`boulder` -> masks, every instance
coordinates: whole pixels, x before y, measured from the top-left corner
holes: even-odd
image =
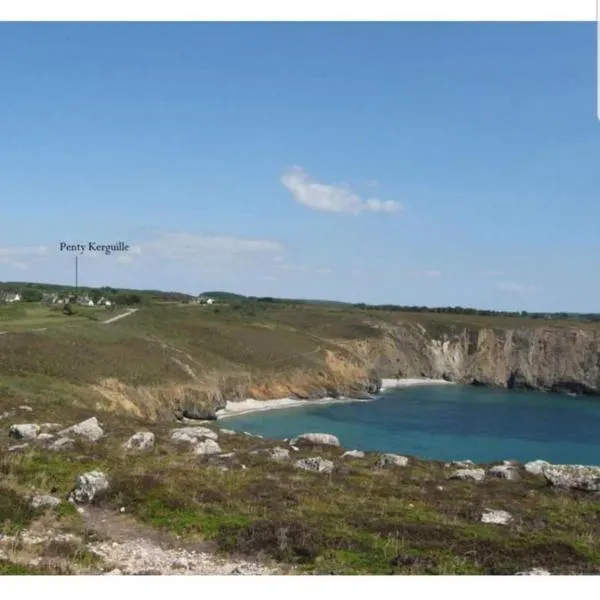
[[[364,458],[365,456],[365,452],[358,450],[350,450],[352,451],[347,451],[343,453],[342,458]]]
[[[183,409],[181,413],[183,418],[193,420],[200,420],[204,421],[209,420],[216,420],[217,416],[214,408],[210,408],[195,406]]]
[[[293,464],[296,468],[308,471],[319,473],[330,473],[333,471],[334,465],[332,461],[324,459],[320,457],[311,457],[298,460]]]
[[[222,453],[222,449],[216,441],[212,439],[204,439],[206,440],[197,443],[194,449],[194,454],[199,455],[213,455]]]
[[[146,431],[141,431],[143,432],[138,432],[132,436],[124,443],[123,448],[130,450],[147,450],[153,448],[155,443],[155,437],[154,433]]]
[[[271,459],[278,461],[284,461],[290,459],[290,451],[287,449],[279,447],[271,448],[268,453]]]
[[[68,498],[69,502],[82,504],[83,503],[90,503],[96,496],[100,492],[107,490],[109,487],[109,482],[107,477],[102,471],[91,471],[77,476],[74,489],[69,493]]]
[[[195,426],[191,427],[187,427],[176,429],[171,431],[170,440],[177,442],[183,442],[192,444],[196,444],[202,440],[209,439],[214,441],[218,440],[218,434],[208,428],[199,426]]]
[[[512,515],[506,511],[500,510],[485,509],[480,519],[482,523],[496,524],[501,525],[505,525],[509,524],[512,520]]]
[[[404,467],[408,465],[409,460],[407,457],[391,453],[387,453],[380,456],[378,463],[378,467],[381,468]]]
[[[42,494],[33,496],[31,500],[31,507],[35,509],[46,508],[52,508],[57,506],[62,503],[59,498],[49,495]]]
[[[449,479],[456,479],[466,481],[483,481],[485,478],[485,473],[484,469],[478,468],[474,468],[470,469],[466,468],[455,470],[449,477]]]
[[[312,445],[325,445],[339,447],[340,445],[339,439],[334,435],[323,433],[305,433],[289,441],[290,445],[297,445],[301,444]]]
[[[534,460],[536,461],[531,461],[524,464],[524,469],[529,473],[536,475],[542,475],[543,471],[546,467],[551,466],[547,461],[541,460]]]
[[[104,432],[95,416],[90,418],[70,427],[59,432],[59,436],[74,436],[79,437],[91,442],[95,442],[104,436]]]
[[[503,465],[498,465],[490,468],[488,472],[489,475],[503,479],[514,481],[521,479],[517,468],[513,466]]]
[[[26,439],[30,440],[35,439],[38,435],[41,429],[39,425],[35,424],[16,424],[9,427],[9,437],[15,439]]]
[[[573,489],[591,492],[600,492],[600,466],[571,465],[551,465],[543,468],[543,475],[550,484],[556,487],[564,489]]]

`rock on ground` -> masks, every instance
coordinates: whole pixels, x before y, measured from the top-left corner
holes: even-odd
[[[382,455],[379,459],[378,464],[379,468],[404,467],[408,465],[409,460],[407,457],[391,453],[387,453]]]
[[[365,452],[358,450],[350,450],[352,451],[347,451],[343,453],[342,458],[364,458],[365,456]]]
[[[138,432],[132,436],[124,443],[123,448],[131,450],[145,450],[153,448],[155,443],[155,436],[153,432],[141,431],[143,432]]]
[[[185,442],[191,444],[196,444],[204,439],[218,440],[218,434],[207,427],[196,426],[194,427],[187,427],[171,430],[170,440],[177,442]]]
[[[290,445],[298,445],[298,443],[304,443],[314,445],[326,445],[338,447],[340,446],[339,438],[331,434],[321,433],[305,433],[289,441]]]
[[[474,466],[474,465],[473,461],[469,459],[453,461],[445,464],[446,467],[450,467],[467,468]]]
[[[100,471],[91,471],[77,476],[74,489],[69,493],[68,500],[75,503],[87,503],[91,502],[97,493],[108,489],[109,483],[106,475]]]
[[[519,480],[520,476],[517,468],[513,466],[503,465],[497,465],[490,468],[489,472],[488,470],[489,475],[500,478],[513,481]]]
[[[276,447],[269,450],[269,454],[270,458],[277,461],[282,461],[290,459],[290,451],[287,449],[279,447]]]
[[[321,457],[311,457],[307,458],[301,459],[294,463],[295,467],[303,470],[320,473],[330,473],[333,471],[334,465],[332,461],[325,459]]]
[[[551,466],[547,461],[541,460],[534,460],[536,461],[531,461],[524,464],[524,469],[529,473],[536,475],[542,475],[543,471],[546,467]]]
[[[514,575],[523,576],[549,576],[552,574],[548,571],[543,569],[537,568],[535,568],[528,571],[518,572]]]
[[[219,432],[225,435],[236,435],[237,433],[238,432],[228,429],[219,429]]]
[[[9,437],[15,439],[35,439],[38,435],[41,429],[39,425],[35,424],[16,424],[9,427]]]
[[[61,437],[53,442],[49,445],[49,449],[53,451],[63,451],[72,449],[74,445],[74,439],[66,437]]]
[[[61,500],[59,498],[49,495],[41,494],[43,495],[35,495],[31,500],[31,507],[35,509],[44,508],[52,508],[61,504]]]
[[[194,450],[194,454],[199,455],[211,455],[218,454],[222,453],[222,450],[218,443],[212,439],[207,439],[200,442],[195,446]]]
[[[94,442],[100,439],[105,434],[96,417],[92,417],[88,419],[61,431],[58,435],[63,436],[67,436],[72,435],[83,438],[89,441]]]
[[[600,467],[596,466],[574,465],[552,465],[543,468],[543,475],[553,486],[566,489],[574,489],[591,492],[600,492]]]
[[[496,524],[501,525],[505,525],[509,524],[512,520],[512,515],[506,511],[500,510],[485,509],[480,519],[482,523]]]
[[[485,473],[484,469],[478,468],[474,468],[470,469],[466,468],[455,470],[449,477],[449,479],[455,479],[467,481],[467,480],[476,481],[483,481],[485,478]]]
[[[23,450],[29,447],[29,443],[22,443],[24,444],[19,444],[12,446],[8,448],[8,452],[14,452],[19,450]]]
[[[54,439],[55,436],[49,433],[41,433],[37,436],[36,441],[41,442],[46,442],[50,440]]]

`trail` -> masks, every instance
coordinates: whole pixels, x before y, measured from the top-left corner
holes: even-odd
[[[104,321],[100,322],[103,324],[109,324],[114,322],[120,319],[124,318],[133,314],[139,310],[138,308],[133,308],[135,309],[130,309],[124,313],[121,314]]]

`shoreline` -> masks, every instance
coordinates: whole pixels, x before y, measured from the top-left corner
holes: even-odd
[[[300,400],[289,398],[283,398],[267,400],[258,400],[251,398],[237,402],[227,402],[225,409],[216,411],[217,421],[233,417],[240,416],[256,412],[262,412],[281,409],[292,408],[309,405],[326,405],[359,402],[369,402],[376,401],[381,393],[394,389],[430,385],[454,385],[453,383],[443,380],[420,378],[413,378],[393,379],[382,379],[382,383],[379,393],[371,398],[334,398],[328,397],[315,400]]]

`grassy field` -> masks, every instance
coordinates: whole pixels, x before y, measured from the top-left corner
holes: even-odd
[[[92,469],[106,470],[111,482],[110,491],[98,499],[98,505],[112,511],[121,508],[154,529],[174,531],[185,538],[212,539],[223,553],[268,557],[313,573],[360,573],[503,574],[540,566],[557,573],[597,572],[600,560],[600,507],[596,496],[550,489],[543,479],[523,472],[520,482],[489,479],[479,484],[447,480],[448,470],[442,464],[412,459],[409,468],[377,469],[375,455],[362,459],[342,459],[340,449],[301,450],[294,458],[318,454],[336,462],[332,475],[301,473],[288,462],[278,463],[249,451],[271,446],[270,442],[244,436],[219,437],[223,452],[235,452],[234,459],[201,459],[167,441],[173,421],[172,406],[189,395],[211,399],[217,394],[230,399],[249,391],[275,397],[321,385],[323,390],[361,376],[355,352],[358,345],[383,343],[386,328],[402,325],[449,332],[467,327],[496,329],[531,327],[574,328],[574,323],[517,318],[369,311],[332,306],[320,307],[244,303],[213,307],[172,304],[144,306],[136,313],[106,326],[95,319],[97,312],[66,317],[39,306],[0,315],[0,362],[0,413],[12,413],[0,422],[5,431],[12,422],[55,422],[70,424],[96,414],[105,425],[107,436],[95,444],[82,444],[69,453],[52,453],[34,446],[21,452],[9,453],[7,435],[0,436],[0,522],[3,533],[27,529],[48,519],[61,530],[83,532],[79,514],[62,506],[47,516],[28,507],[27,496],[32,490],[66,496],[77,474]],[[125,455],[120,444],[139,429],[150,429],[157,434],[157,448],[144,455]],[[484,508],[508,510],[515,518],[507,528],[478,521]],[[91,560],[83,546],[62,548],[71,565],[90,568]],[[0,574],[21,573],[31,569],[10,561],[0,561]],[[34,572],[57,572],[43,562]],[[33,414],[18,413],[20,404],[33,407]],[[227,463],[229,471],[218,470],[215,460]],[[596,329],[598,324],[577,324],[577,328]]]
[[[106,308],[77,306],[77,313],[69,316],[63,313],[62,308],[50,306],[38,303],[31,304],[20,304],[5,306],[0,306],[0,331],[12,332],[27,331],[38,328],[45,328],[76,325],[103,318],[108,318]]]
[[[336,574],[509,574],[538,567],[556,574],[600,573],[600,507],[594,495],[553,490],[542,478],[522,472],[521,481],[508,481],[491,478],[479,483],[447,480],[451,470],[440,463],[412,460],[407,468],[378,469],[376,454],[362,459],[342,459],[340,448],[301,449],[292,459],[317,455],[332,459],[337,466],[332,474],[310,474],[295,469],[290,461],[279,463],[251,451],[269,448],[273,443],[241,435],[219,437],[223,452],[235,452],[234,458],[199,458],[167,441],[167,429],[154,426],[158,442],[154,450],[142,455],[126,455],[119,446],[141,423],[108,422],[106,438],[92,445],[82,444],[66,456],[40,450],[0,454],[0,521],[8,534],[31,527],[43,514],[28,507],[26,498],[32,489],[66,498],[78,473],[98,468],[107,473],[112,484],[108,491],[95,500],[96,505],[117,513],[122,509],[154,529],[170,531],[188,540],[213,540],[222,554],[266,558],[297,567],[299,573]],[[83,531],[79,515],[64,505],[52,511],[52,523],[59,531]],[[479,522],[482,511],[487,508],[510,511],[514,521],[506,527]],[[74,567],[79,561],[90,565],[84,547],[69,549]],[[218,465],[228,465],[229,471],[218,470]],[[18,567],[4,565],[5,573]]]

